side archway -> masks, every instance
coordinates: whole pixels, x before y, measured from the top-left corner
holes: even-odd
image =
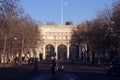
[[[58,49],[58,60],[65,61],[67,58],[67,48],[64,44],[60,44],[62,45],[59,45],[57,51]]]
[[[45,47],[46,59],[49,59],[54,56],[55,49],[53,45],[51,44],[49,44]]]
[[[71,44],[70,49],[70,59],[77,60],[79,59],[79,46],[75,44]]]

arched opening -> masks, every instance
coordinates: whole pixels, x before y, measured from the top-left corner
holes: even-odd
[[[77,60],[79,59],[79,46],[75,44],[71,44],[70,49],[70,59]]]
[[[58,60],[65,61],[66,58],[67,60],[67,47],[63,44],[62,44],[58,46]]]
[[[81,46],[81,61],[86,62],[88,59],[88,54],[85,46]]]
[[[46,54],[46,58],[47,60],[52,59],[50,58],[54,56],[55,49],[53,45],[52,44],[48,44],[45,49]]]

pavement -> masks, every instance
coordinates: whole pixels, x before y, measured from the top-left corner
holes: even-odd
[[[32,72],[34,67],[34,65],[28,65],[26,64],[22,65],[18,65],[6,64],[4,68],[4,66],[0,64],[0,80],[120,80],[120,77],[117,75],[111,76],[107,76],[106,73],[105,66],[101,65],[94,64],[84,63],[65,63],[64,66],[64,70],[60,71],[57,71],[56,74],[51,74],[50,67],[50,63],[48,62],[43,62],[39,63],[39,70],[36,72]]]

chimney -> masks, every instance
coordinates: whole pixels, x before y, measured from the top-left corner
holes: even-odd
[[[47,22],[47,25],[55,25],[55,23],[53,22]]]
[[[68,21],[64,23],[66,24],[64,25],[72,25],[74,24],[70,21]]]

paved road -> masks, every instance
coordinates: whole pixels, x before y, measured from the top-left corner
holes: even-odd
[[[61,73],[57,74],[53,74],[55,75],[48,74],[50,75],[46,74],[41,74],[43,75],[40,74],[35,77],[32,79],[30,80],[80,80],[79,76],[78,76],[75,74],[70,73],[64,74],[59,74]]]
[[[63,73],[58,73],[53,75],[49,74],[39,74],[34,77],[35,78],[29,79],[32,80],[120,80],[120,79],[119,75],[107,76],[107,75],[103,73],[99,73],[85,72],[78,73],[70,72],[61,72]]]
[[[65,71],[60,71],[53,75],[51,73],[49,67],[49,63],[40,63],[39,66],[39,71],[37,73],[33,73],[32,70],[33,70],[33,66],[28,65],[16,66],[8,67],[4,68],[0,68],[0,80],[120,80],[120,79],[119,75],[117,75],[107,76],[105,73],[105,67],[100,65],[99,67],[99,65],[85,64],[69,64],[71,63],[67,64],[64,64],[65,69],[63,70]]]
[[[30,80],[120,80],[120,79],[119,75],[115,75],[111,76],[106,75],[106,73],[105,66],[101,65],[85,64],[87,63],[83,64],[85,63],[81,64],[72,64],[68,63],[70,64],[64,64],[65,68],[64,71],[59,71],[55,74],[53,75],[49,73],[50,74],[43,73],[45,74],[41,74],[41,72],[32,79]],[[46,69],[48,68],[44,65],[40,66],[42,68],[44,67]]]

